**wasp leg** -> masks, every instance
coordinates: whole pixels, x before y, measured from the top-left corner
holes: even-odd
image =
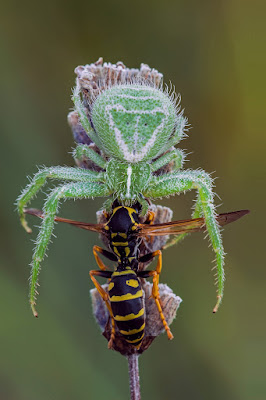
[[[154,212],[150,210],[148,212],[147,218],[145,222],[145,224],[153,225],[155,218],[155,212]]]
[[[117,257],[115,255],[108,251],[96,245],[93,248],[93,253],[95,257],[97,264],[99,267],[101,271],[90,271],[90,276],[96,288],[103,299],[104,300],[109,312],[111,319],[112,328],[111,331],[111,335],[110,339],[108,343],[108,348],[112,348],[113,341],[115,337],[115,322],[111,307],[109,301],[108,293],[104,290],[94,277],[93,275],[97,275],[102,277],[111,278],[112,272],[110,271],[106,271],[107,267],[100,258],[98,254],[96,253],[100,253],[108,259],[112,261],[117,261]]]
[[[106,257],[108,259],[112,261],[117,261],[117,257],[112,253],[96,245],[93,248],[93,253],[96,260],[97,264],[102,271],[104,271],[108,268],[102,261],[97,253],[99,253]]]
[[[105,210],[102,211],[104,216],[106,219],[107,220],[109,220],[110,216],[110,214]]]
[[[173,339],[173,335],[167,323],[163,313],[160,301],[159,286],[159,276],[161,272],[162,266],[162,251],[158,250],[141,257],[140,257],[139,261],[141,262],[145,262],[150,261],[153,257],[158,256],[158,260],[156,268],[156,270],[148,271],[138,271],[137,276],[144,278],[153,277],[152,297],[154,298],[157,307],[163,324],[167,334],[169,340]]]
[[[98,276],[106,278],[111,278],[112,272],[110,271],[105,271],[91,270],[90,273],[90,277],[95,286],[105,303],[110,315],[112,324],[111,335],[110,339],[108,343],[108,348],[112,348],[113,343],[115,336],[115,322],[112,310],[109,302],[109,298],[108,294],[102,287],[99,283],[94,276]]]
[[[155,212],[154,212],[150,210],[148,212],[146,221],[144,223],[149,225],[153,225],[154,224],[155,216]],[[154,239],[154,237],[152,236],[146,236],[145,238],[148,242],[153,243]]]

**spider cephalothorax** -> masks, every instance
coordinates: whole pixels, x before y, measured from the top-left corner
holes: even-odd
[[[223,264],[224,252],[218,223],[215,217],[214,197],[212,189],[212,181],[209,175],[201,170],[182,170],[184,155],[182,151],[174,147],[183,137],[186,124],[186,120],[179,111],[177,97],[163,88],[162,74],[144,64],[138,69],[128,69],[120,62],[114,65],[102,62],[100,58],[96,63],[76,68],[77,84],[73,94],[75,110],[71,112],[68,119],[73,131],[74,137],[78,145],[74,152],[74,157],[78,167],[50,167],[41,169],[34,177],[32,181],[24,190],[18,200],[18,209],[22,224],[26,230],[31,232],[25,220],[24,209],[48,178],[60,180],[64,183],[55,188],[48,196],[43,209],[44,216],[33,257],[30,296],[30,301],[34,314],[38,315],[34,308],[39,269],[53,231],[55,215],[62,199],[69,199],[101,197],[108,198],[103,207],[108,211],[116,198],[123,206],[130,206],[138,201],[142,206],[141,216],[146,215],[149,205],[148,200],[176,194],[193,189],[197,190],[197,199],[193,214],[194,219],[203,215],[212,246],[215,252],[217,269],[218,299],[213,312],[217,311],[222,298],[224,275]],[[182,239],[185,233],[177,238]]]

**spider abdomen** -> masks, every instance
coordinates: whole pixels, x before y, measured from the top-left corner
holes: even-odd
[[[101,93],[94,102],[92,108],[92,120],[96,133],[100,140],[106,154],[117,159],[131,163],[136,163],[142,161],[150,160],[158,155],[171,136],[177,123],[178,117],[177,111],[174,103],[166,93],[159,89],[144,85],[129,84],[125,85],[119,85],[111,87]]]

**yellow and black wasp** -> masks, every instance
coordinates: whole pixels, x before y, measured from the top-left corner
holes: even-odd
[[[67,223],[83,229],[99,233],[104,237],[109,249],[107,250],[95,245],[92,250],[100,270],[90,270],[90,276],[95,286],[105,303],[110,315],[112,327],[108,347],[112,348],[115,337],[116,327],[127,343],[135,348],[139,349],[145,334],[145,313],[141,278],[153,278],[152,296],[156,304],[161,319],[169,339],[174,338],[167,323],[161,307],[159,289],[159,278],[162,267],[162,255],[161,248],[145,254],[141,250],[141,246],[145,240],[156,236],[175,235],[206,230],[204,218],[200,218],[154,224],[154,212],[149,212],[144,223],[140,223],[140,216],[141,206],[137,203],[130,207],[122,206],[116,200],[113,204],[111,214],[104,213],[105,223],[93,224],[71,220],[55,216],[55,221]],[[218,215],[217,220],[221,226],[235,221],[248,213],[247,209]],[[115,271],[110,271],[101,259],[99,254],[116,263]],[[158,257],[155,270],[145,270],[142,266],[152,261],[154,257]],[[104,290],[95,277],[101,277],[109,280],[108,289]],[[26,209],[25,213],[43,218],[42,212],[35,209]]]

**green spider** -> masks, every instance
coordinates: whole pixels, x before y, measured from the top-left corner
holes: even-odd
[[[97,197],[107,197],[104,207],[107,211],[116,198],[122,205],[130,206],[139,201],[142,207],[142,216],[148,212],[148,199],[160,198],[194,189],[198,194],[192,218],[204,216],[208,234],[216,257],[217,277],[217,302],[212,312],[217,311],[222,299],[224,284],[224,251],[219,227],[217,222],[214,203],[213,184],[211,177],[203,170],[183,170],[184,153],[174,147],[185,136],[186,118],[179,111],[177,98],[164,90],[161,81],[162,75],[155,70],[150,70],[148,66],[142,65],[140,70],[126,69],[121,62],[114,65],[104,63],[100,59],[97,63],[75,69],[78,75],[77,85],[72,95],[79,126],[88,144],[79,144],[74,152],[74,157],[77,163],[82,166],[85,160],[89,168],[60,166],[43,168],[36,173],[31,182],[23,191],[17,202],[21,223],[27,232],[31,232],[25,219],[24,210],[26,206],[46,182],[47,178],[60,180],[64,183],[53,189],[46,199],[43,210],[44,217],[37,240],[32,262],[32,270],[30,286],[30,302],[34,316],[38,316],[35,306],[40,265],[43,259],[54,228],[54,219],[62,199],[85,199]],[[101,74],[104,84],[96,86],[96,91],[91,89],[96,80]],[[183,234],[169,244],[173,245],[187,234]],[[83,94],[83,103],[80,99]]]

